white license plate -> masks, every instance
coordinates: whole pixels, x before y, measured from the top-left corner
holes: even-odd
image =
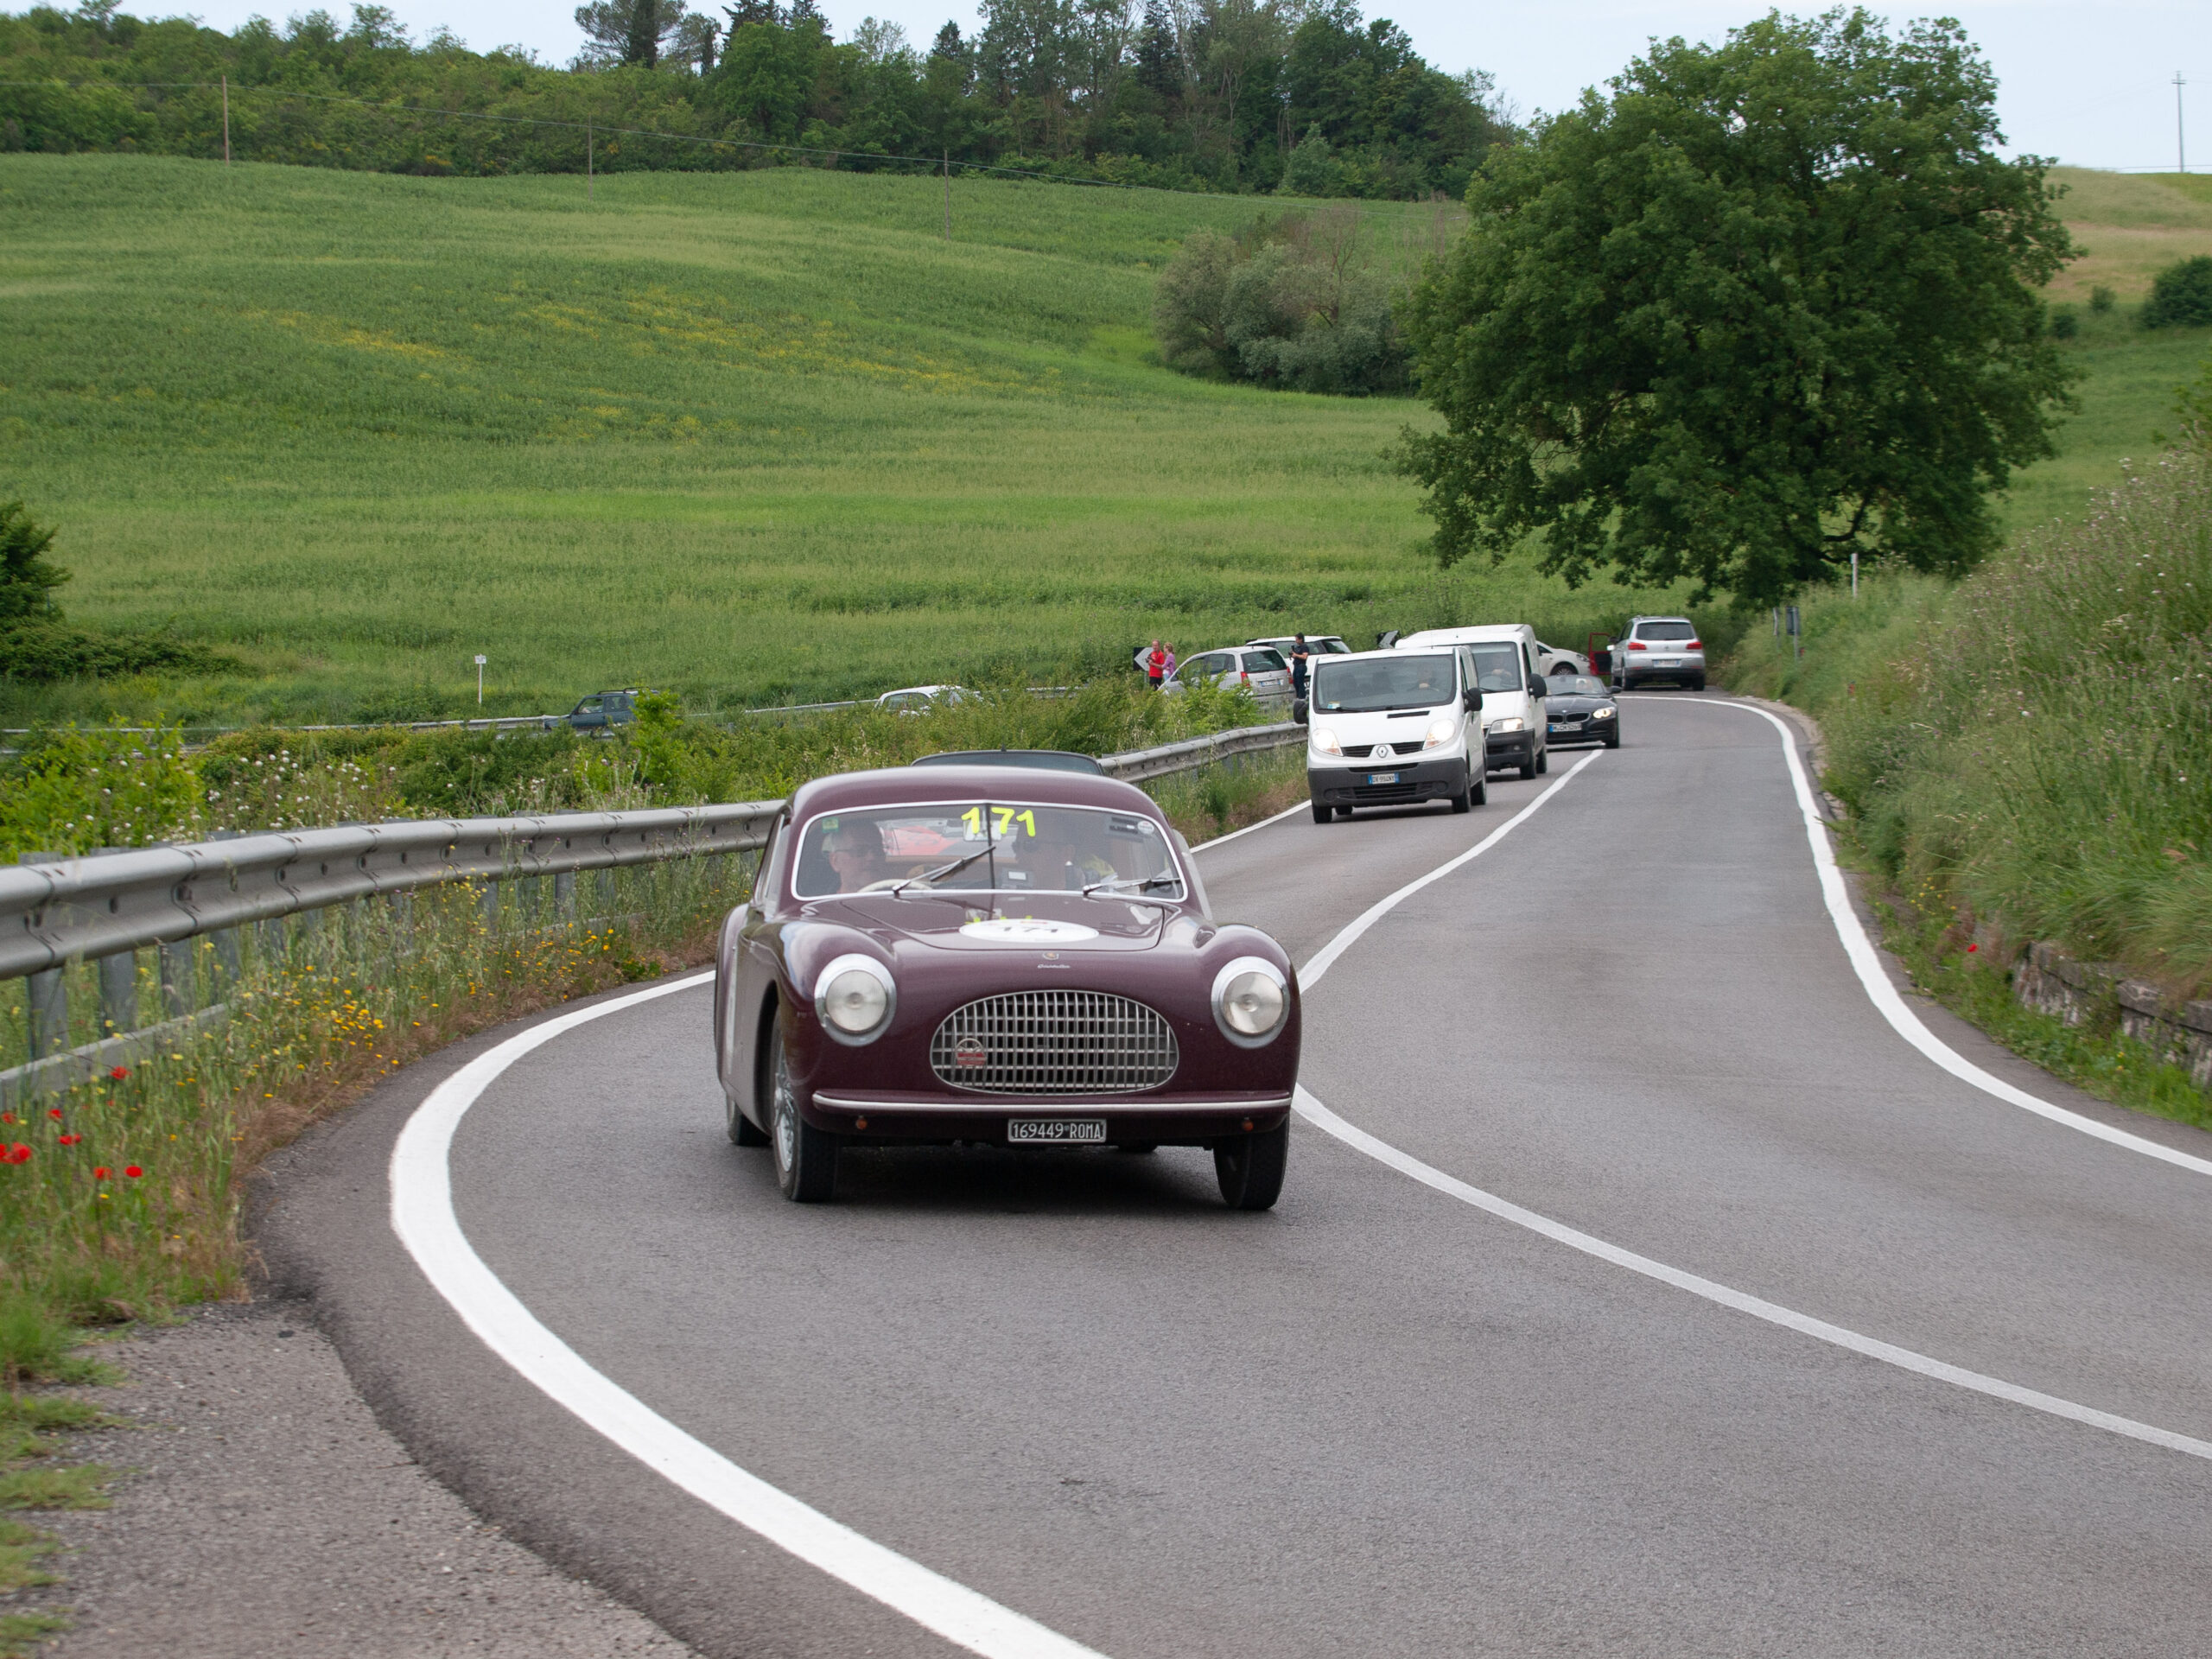
[[[1104,1143],[1108,1126],[1103,1119],[1012,1119],[1007,1122],[1007,1139],[1012,1143],[1038,1142],[1091,1144]]]
[[[1366,780],[1370,785],[1395,784],[1400,780],[1400,774],[1394,772],[1370,773]]]
[[[1580,724],[1553,723],[1548,728],[1548,733],[1553,734],[1570,733],[1580,729]]]
[[[1655,659],[1654,666],[1662,667],[1681,666],[1681,658],[1668,658]]]

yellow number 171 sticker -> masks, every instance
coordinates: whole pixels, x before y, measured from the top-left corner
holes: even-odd
[[[1033,838],[1037,832],[1033,810],[1001,804],[993,806],[992,839],[1004,838],[1011,833],[1012,826],[1020,823],[1026,834]],[[978,839],[983,836],[982,807],[970,807],[962,817],[961,821],[965,828],[967,839]]]

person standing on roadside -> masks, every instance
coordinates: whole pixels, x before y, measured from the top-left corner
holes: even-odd
[[[1177,665],[1177,658],[1171,641],[1164,645],[1164,673],[1166,677],[1171,677],[1174,674]]]
[[[1306,699],[1310,650],[1302,632],[1296,634],[1291,650],[1289,660],[1294,698],[1299,700]]]
[[[1143,659],[1150,689],[1155,691],[1160,690],[1169,658],[1160,639],[1154,638]]]

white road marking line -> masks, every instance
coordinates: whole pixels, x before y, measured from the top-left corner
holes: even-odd
[[[1217,836],[1192,848],[1192,852],[1211,849],[1265,828],[1292,816],[1309,810],[1311,802],[1301,802],[1283,811],[1240,829]]]
[[[857,1533],[753,1475],[653,1411],[589,1365],[531,1313],[480,1258],[463,1233],[453,1207],[448,1153],[459,1123],[486,1088],[523,1056],[576,1027],[712,980],[710,969],[545,1020],[486,1052],[436,1087],[410,1116],[394,1147],[390,1168],[392,1228],[431,1284],[493,1352],[563,1408],[664,1478],[770,1542],[963,1649],[991,1659],[1102,1659],[1090,1649]]]
[[[2212,1460],[2212,1443],[2004,1382],[1816,1319],[1625,1249],[1447,1175],[1338,1116],[1300,1084],[1294,1104],[1300,1116],[1353,1148],[1423,1185],[1572,1249],[1741,1313],[1929,1378],[2197,1458]],[[1347,925],[1300,971],[1301,992],[1318,982],[1349,946],[1397,904],[1484,853],[1543,804],[1602,752],[1592,753],[1475,847],[1395,891]],[[1830,912],[1851,915],[1792,746],[1790,766],[1822,867],[1824,891],[1831,891]]]
[[[1475,846],[1386,896],[1356,918],[1297,970],[1301,993],[1316,984],[1349,946],[1367,931],[1381,918],[1408,897],[1452,873],[1489,849],[1541,807],[1580,772],[1597,760],[1604,750],[1594,750]]]
[[[1805,825],[1827,909],[1853,969],[1869,999],[1900,1036],[1942,1069],[1993,1096],[2054,1122],[2114,1145],[2201,1174],[2212,1175],[2212,1161],[2091,1119],[2035,1096],[1974,1065],[1936,1037],[1903,999],[1884,969],[1877,952],[1854,911],[1789,725],[1771,711],[1742,702],[1689,698],[1683,702],[1749,712],[1770,722],[1782,735],[1784,755]]]
[[[1317,1127],[1385,1166],[1448,1196],[1586,1255],[1733,1310],[1922,1376],[2035,1410],[2210,1461],[2212,1443],[2018,1386],[1834,1325],[1627,1250],[1452,1177],[1342,1119],[1300,1085],[1295,1094],[1296,1110]]]

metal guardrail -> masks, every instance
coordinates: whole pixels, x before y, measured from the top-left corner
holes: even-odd
[[[28,978],[30,1063],[0,1073],[0,1103],[80,1080],[144,1046],[224,1016],[223,1007],[194,1007],[191,941],[212,935],[231,978],[237,976],[236,928],[369,899],[466,880],[485,884],[550,875],[556,916],[575,915],[575,877],[581,873],[750,850],[762,845],[782,800],[638,811],[401,822],[257,835],[0,867],[0,979]],[[1242,728],[1101,760],[1107,774],[1136,783],[1219,764],[1300,741],[1303,728],[1287,724]],[[113,1034],[73,1049],[65,1048],[69,1024],[63,973],[70,962],[97,963],[105,1027]],[[157,946],[164,1023],[140,1028],[137,951]]]

